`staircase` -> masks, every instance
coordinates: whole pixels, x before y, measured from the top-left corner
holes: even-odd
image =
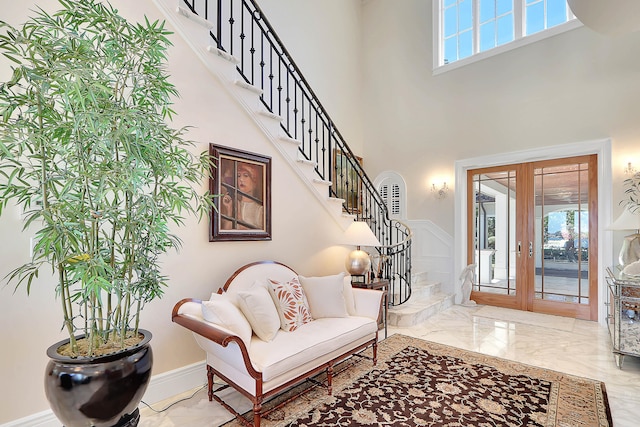
[[[412,294],[408,301],[401,305],[390,307],[388,313],[388,325],[398,327],[411,327],[421,323],[433,315],[454,305],[454,294],[442,293],[440,282],[433,282],[428,280],[428,273],[423,272],[414,274],[411,280],[412,284]]]
[[[390,313],[398,319],[398,325],[408,323],[415,324],[427,316],[423,303],[411,303],[401,311],[399,307],[413,295],[412,302],[418,298],[441,298],[441,294],[431,284],[419,282],[424,275],[418,275],[418,294],[412,290],[411,253],[412,234],[408,226],[401,222],[389,219],[387,208],[371,181],[333,123],[255,2],[251,0],[223,2],[219,0],[154,0],[161,10],[212,73],[225,83],[225,88],[236,98],[265,134],[337,222],[344,230],[353,220],[366,221],[383,245],[377,249],[382,259],[386,260],[379,277],[390,281]],[[339,165],[335,158],[335,152],[339,152],[343,159]],[[408,319],[412,312],[414,320]]]

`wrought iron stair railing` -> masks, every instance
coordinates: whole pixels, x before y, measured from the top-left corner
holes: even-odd
[[[358,220],[367,222],[382,244],[378,250],[379,276],[390,280],[389,301],[394,306],[406,301],[411,296],[411,231],[405,224],[391,219],[384,201],[327,113],[279,38],[254,0],[182,0],[187,9],[214,24],[210,34],[217,48],[235,57],[238,61],[237,70],[246,82],[263,90],[260,98],[266,109],[282,118],[281,127],[288,136],[301,142],[300,155],[316,164],[315,170],[319,179],[330,183],[329,191],[331,196],[344,200],[343,210]]]

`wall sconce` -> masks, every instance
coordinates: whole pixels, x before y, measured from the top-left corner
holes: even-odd
[[[436,198],[441,199],[445,198],[449,190],[449,187],[448,187],[446,182],[443,182],[441,186],[438,187],[435,182],[432,184],[432,188],[431,190],[433,194],[434,194]]]
[[[637,170],[636,169],[632,164],[631,162],[628,162],[627,165],[624,170],[624,174],[626,174],[630,175],[635,174]]]

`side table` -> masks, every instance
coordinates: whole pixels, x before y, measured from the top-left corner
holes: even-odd
[[[352,287],[357,288],[379,290],[383,291],[383,314],[382,319],[379,320],[379,329],[384,328],[384,332],[385,340],[387,337],[387,327],[388,305],[389,280],[384,279],[380,279],[375,281],[366,283],[352,283]]]
[[[619,267],[609,267],[607,271],[607,280],[609,289],[608,296],[608,324],[613,346],[613,352],[616,358],[617,367],[622,368],[623,359],[625,355],[640,357],[640,324],[639,320],[640,312],[640,277],[624,275]]]

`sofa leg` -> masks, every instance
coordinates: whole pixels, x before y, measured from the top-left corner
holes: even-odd
[[[334,373],[333,367],[333,363],[330,363],[327,368],[327,383],[328,395],[332,395],[332,385],[333,371]]]
[[[377,355],[378,345],[377,341],[378,340],[374,341],[372,350],[373,354],[373,365],[376,366],[377,364]]]
[[[208,397],[209,401],[213,401],[213,393],[214,375],[213,370],[208,364],[207,366],[207,370],[208,390]]]
[[[253,427],[260,427],[261,417],[261,412],[262,406],[260,401],[254,403],[253,408]]]

